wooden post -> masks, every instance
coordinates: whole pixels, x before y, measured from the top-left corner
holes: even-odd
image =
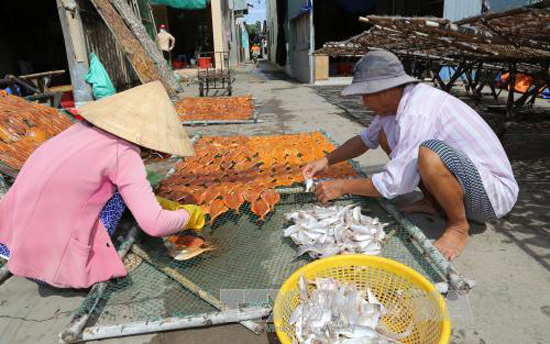
[[[91,101],[92,99],[91,87],[86,83],[85,79],[89,66],[88,56],[85,44],[85,39],[84,32],[78,7],[74,0],[56,0],[59,16],[65,43],[65,45],[75,104],[79,105],[84,102]]]
[[[214,46],[214,50],[215,68],[218,69],[223,69],[224,60],[223,57],[224,45],[223,20],[223,16],[222,11],[221,0],[211,0],[211,10],[212,26]],[[219,60],[216,53],[221,53]]]
[[[140,19],[136,16],[131,8],[126,1],[120,0],[111,0],[111,2],[120,14],[124,20],[133,32],[139,41],[158,68],[162,76],[170,86],[172,89],[180,91],[180,87],[171,68],[168,65],[155,42],[151,38],[146,31]]]
[[[471,73],[472,75],[472,69],[470,68],[465,71],[466,78],[465,87],[466,91],[472,91],[472,93],[475,89],[475,87],[473,79]]]
[[[514,116],[516,112],[516,110],[514,104],[515,80],[516,82],[516,65],[514,64],[510,64],[509,73],[509,86],[507,102],[506,107],[506,115],[507,119]]]
[[[457,80],[463,72],[464,70],[463,64],[462,64],[458,66],[457,69],[451,78],[449,82],[445,85],[444,86],[443,90],[446,92],[450,92],[452,89],[452,88]]]
[[[146,83],[158,80],[162,82],[169,95],[173,97],[177,95],[177,90],[173,88],[166,78],[161,75],[161,71],[136,37],[128,27],[122,18],[113,6],[110,0],[90,0],[117,41],[123,49],[127,57],[141,82]]]
[[[441,80],[440,74],[442,67],[441,65],[437,66],[432,66],[430,69],[434,83],[437,87],[437,85],[443,90],[445,87],[446,86],[442,79]]]
[[[315,72],[315,76],[314,81],[325,80],[329,79],[329,59],[328,55],[322,54],[316,54],[314,55],[315,61],[314,68]]]

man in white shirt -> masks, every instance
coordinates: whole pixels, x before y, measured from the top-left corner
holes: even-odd
[[[173,49],[175,45],[175,39],[171,34],[166,31],[166,27],[163,23],[159,27],[159,32],[157,35],[157,39],[159,48],[163,53],[163,55],[167,62],[171,61],[170,60],[170,53]]]
[[[399,59],[390,52],[379,50],[367,53],[357,64],[354,70],[352,84],[343,91],[342,95],[362,95],[364,104],[377,114],[369,128],[323,158],[309,164],[303,170],[304,178],[310,178],[330,165],[357,157],[370,149],[383,148],[390,158],[385,170],[367,179],[340,179],[319,184],[316,191],[318,199],[324,203],[348,193],[374,197],[385,197],[389,199],[411,192],[419,185],[424,195],[423,200],[402,209],[407,212],[418,211],[432,213],[443,212],[446,217],[446,227],[442,236],[434,244],[447,259],[452,260],[460,254],[467,244],[469,220],[483,222],[504,216],[511,210],[517,200],[518,188],[507,156],[498,138],[481,117],[471,108],[460,100],[440,90],[424,84],[406,74]]]

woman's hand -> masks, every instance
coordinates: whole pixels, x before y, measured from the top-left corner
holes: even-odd
[[[328,159],[325,157],[322,158],[314,161],[307,165],[302,171],[302,173],[305,179],[309,179],[312,178],[318,173],[326,169],[329,166]]]
[[[190,216],[185,228],[186,229],[198,231],[202,229],[204,227],[205,223],[205,218],[203,213],[200,207],[195,205],[187,204],[182,206],[183,209],[187,210]]]
[[[335,180],[324,182],[317,185],[315,192],[318,200],[324,204],[328,203],[331,200],[336,199],[340,197],[344,194],[344,184],[346,180],[342,179]]]

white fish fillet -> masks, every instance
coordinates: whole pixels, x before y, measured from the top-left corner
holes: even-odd
[[[361,207],[352,204],[345,206],[319,207],[306,211],[302,210],[286,214],[284,218],[295,223],[284,230],[284,236],[289,237],[299,246],[298,256],[307,253],[313,258],[326,257],[341,254],[359,253],[373,255],[378,255],[381,251],[381,244],[385,236],[383,228],[387,225],[382,223],[377,219],[366,216],[361,213]]]
[[[311,282],[306,281],[301,275],[298,285],[300,296],[300,302],[290,316],[289,324],[293,325],[297,339],[296,343],[335,344],[361,344],[365,343],[378,344],[397,344],[401,343],[395,337],[399,336],[399,339],[404,339],[413,332],[398,334],[390,334],[380,321],[384,311],[384,307],[375,297],[371,291],[367,290],[366,294],[358,291],[354,284],[340,281],[330,278],[317,278]],[[308,294],[308,287],[312,283],[316,288]],[[363,298],[362,294],[368,298]]]

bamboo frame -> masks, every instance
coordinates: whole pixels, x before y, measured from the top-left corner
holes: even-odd
[[[121,15],[117,11],[111,0],[90,0],[117,42],[122,48],[138,77],[143,84],[157,80],[161,80],[169,95],[173,97],[177,95],[177,89],[173,88],[172,82],[166,78],[161,69],[155,62],[154,58],[148,54],[146,48],[140,40],[136,37],[136,33],[129,28]]]
[[[5,266],[0,267],[0,284],[4,282],[6,280],[11,276],[11,273],[8,268],[4,265]]]
[[[183,287],[188,290],[220,311],[224,309],[224,304],[218,299],[208,293],[183,275],[176,269],[164,264],[153,262],[150,256],[142,249],[135,244],[132,248],[132,252],[157,269],[176,281]],[[265,328],[262,326],[250,320],[240,322],[243,326],[256,334],[260,334],[264,332]]]
[[[221,120],[217,121],[217,120],[192,121],[184,121],[181,123],[185,126],[199,126],[214,125],[237,124],[248,124],[263,123],[263,121],[259,120],[258,119],[258,111],[254,110],[253,116],[251,119],[247,120],[229,120],[225,121]]]
[[[138,40],[154,63],[158,67],[160,75],[162,76],[164,82],[169,85],[171,89],[177,92],[183,91],[177,81],[174,73],[165,60],[160,51],[157,45],[145,30],[140,18],[134,13],[139,13],[139,7],[135,12],[125,0],[110,0],[112,4],[117,10],[130,29],[135,35]]]
[[[232,120],[202,120],[186,121],[182,121],[183,126],[201,126],[214,125],[237,124],[249,124],[262,123],[264,122],[258,119],[259,113],[260,112],[256,109],[253,110],[252,118],[248,119]],[[258,106],[257,98],[253,97],[253,102],[254,108]]]
[[[133,322],[124,324],[98,327],[91,327],[84,330],[76,342],[89,342],[87,341],[134,335],[160,332],[163,331],[178,330],[216,325],[221,324],[243,322],[261,318],[268,316],[271,312],[271,308],[250,308],[250,309],[222,311],[218,312],[206,313],[198,315],[178,318],[170,318],[154,321],[147,321]]]

